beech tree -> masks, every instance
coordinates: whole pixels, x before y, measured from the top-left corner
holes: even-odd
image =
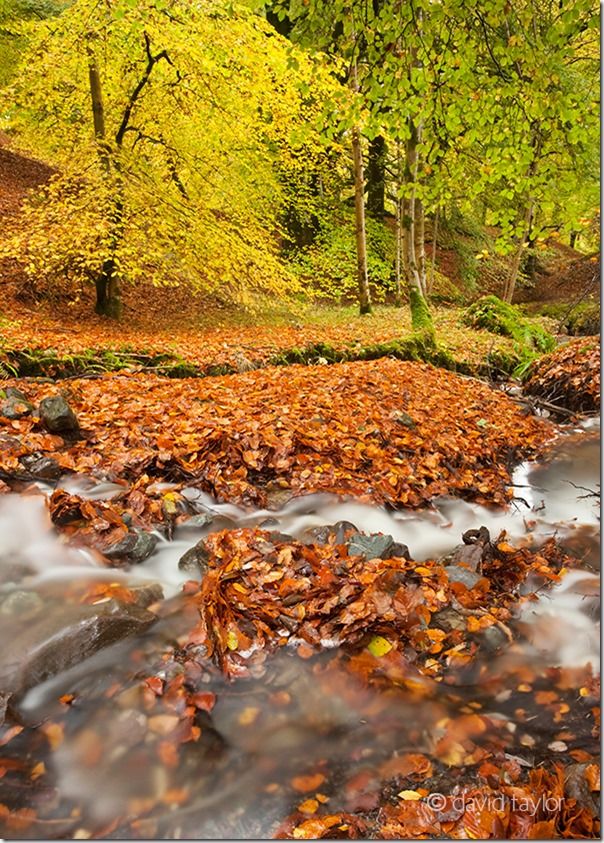
[[[186,283],[247,304],[262,290],[283,296],[295,283],[280,255],[277,235],[285,193],[276,169],[307,154],[309,146],[292,140],[296,128],[318,109],[321,97],[334,84],[320,65],[301,53],[296,56],[297,70],[292,76],[292,47],[259,16],[243,8],[234,11],[220,0],[191,4],[180,1],[77,0],[60,17],[35,26],[31,48],[22,61],[27,69],[5,97],[19,145],[55,165],[58,174],[26,207],[25,218],[7,240],[2,250],[19,258],[31,276],[87,278],[96,285],[98,313],[120,316],[120,284],[144,279],[162,285]]]

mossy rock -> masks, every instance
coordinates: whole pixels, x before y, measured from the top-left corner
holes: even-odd
[[[510,337],[521,346],[527,347],[543,353],[551,351],[555,346],[555,338],[541,326],[524,318],[518,308],[504,301],[493,295],[487,295],[479,299],[466,309],[462,317],[462,322],[466,325],[473,328],[481,328],[498,335]]]
[[[587,302],[579,305],[571,310],[564,322],[564,327],[569,335],[574,336],[592,336],[600,333],[600,310],[599,303],[595,302]]]

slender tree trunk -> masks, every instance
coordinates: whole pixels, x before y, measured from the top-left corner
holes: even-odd
[[[397,141],[396,150],[397,154],[396,159],[396,178],[395,201],[395,307],[401,307],[403,303],[402,296],[402,282],[403,258],[402,251],[403,247],[402,234],[403,201],[400,194],[402,187],[402,158],[400,145]]]
[[[386,153],[386,144],[384,136],[378,136],[369,142],[366,172],[367,188],[367,215],[379,221],[383,221],[385,210]]]
[[[372,312],[368,278],[365,218],[364,185],[364,179],[363,162],[360,133],[356,127],[352,130],[352,146],[355,194],[355,228],[357,259],[357,267],[358,291],[360,313],[365,315]]]
[[[426,264],[425,241],[425,216],[423,202],[416,197],[414,210],[415,212],[414,235],[415,239],[415,250],[421,291],[425,298],[427,293],[426,284]]]
[[[439,215],[439,207],[437,206],[434,216],[432,239],[432,250],[430,274],[427,286],[427,295],[431,295],[434,287],[437,246]]]
[[[405,185],[413,185],[410,195],[404,198],[402,226],[403,232],[403,260],[406,279],[409,289],[409,296],[413,329],[433,332],[433,324],[429,309],[426,301],[416,253],[416,227],[419,221],[416,217],[417,205],[415,191],[418,169],[418,154],[419,130],[411,121],[410,126],[410,136],[406,146],[406,157],[404,175]]]
[[[395,257],[395,306],[402,307],[402,202],[401,198],[397,196],[396,201],[395,232],[395,244],[396,248]]]
[[[529,200],[525,214],[525,221],[524,228],[515,253],[509,275],[504,289],[503,300],[509,303],[513,300],[515,289],[521,266],[526,244],[530,235],[531,226],[534,208],[534,202]]]
[[[97,63],[92,51],[89,47],[88,53],[89,59],[89,83],[95,136],[98,142],[99,157],[108,180],[111,178],[111,159],[106,143],[105,115],[103,102],[101,81]],[[105,259],[95,282],[96,290],[96,301],[95,310],[98,314],[117,319],[121,316],[121,301],[119,276],[114,256]],[[115,206],[114,217],[112,221],[113,235],[112,251],[114,249],[121,235],[122,219],[122,199],[118,197]]]

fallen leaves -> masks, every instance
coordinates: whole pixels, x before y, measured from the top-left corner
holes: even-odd
[[[184,484],[199,488],[224,501],[261,505],[316,491],[331,492],[399,506],[419,507],[437,495],[454,494],[484,503],[506,503],[510,467],[516,460],[534,455],[553,432],[549,423],[523,415],[510,398],[480,382],[422,364],[385,359],[320,367],[271,368],[235,376],[167,381],[151,375],[118,375],[70,381],[68,397],[84,432],[84,439],[71,443],[42,431],[36,415],[13,421],[0,419],[0,434],[8,445],[0,450],[2,478],[23,476],[23,462],[30,454],[53,458],[63,470],[120,482],[125,491],[111,504],[133,513],[139,524],[173,523],[187,507],[178,491]],[[54,385],[35,383],[28,388],[29,398],[37,402],[58,390]],[[97,526],[112,522],[109,507],[98,513]],[[394,412],[404,410],[414,425],[400,425]],[[177,487],[162,491],[158,481],[168,481]],[[82,514],[94,524],[95,516],[89,511]]]
[[[589,337],[581,339],[569,341],[535,363],[530,370],[530,376],[524,388],[528,393],[578,412],[589,412],[598,411],[600,407],[600,348],[599,337]]]

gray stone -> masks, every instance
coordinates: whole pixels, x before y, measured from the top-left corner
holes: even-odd
[[[195,545],[186,551],[180,559],[178,565],[179,570],[185,571],[195,574],[201,574],[202,578],[206,574],[209,566],[209,555],[205,545],[204,538]]]
[[[158,542],[158,536],[141,530],[130,532],[121,540],[104,551],[104,555],[112,560],[117,560],[132,564],[139,564],[146,560],[153,552]]]
[[[214,519],[214,515],[204,512],[192,516],[185,521],[180,525],[180,529],[201,529],[211,524]]]
[[[0,402],[0,415],[11,420],[17,420],[29,415],[33,412],[34,408],[22,391],[15,387],[8,387],[5,391],[6,398]]]
[[[387,559],[395,557],[410,558],[408,548],[404,545],[394,541],[393,536],[380,534],[366,535],[357,532],[350,539],[348,546],[348,551],[350,555],[358,555],[363,556],[366,560],[377,558]]]
[[[40,403],[39,408],[40,418],[45,427],[52,433],[63,434],[75,434],[79,433],[79,425],[75,414],[63,396],[58,395],[44,398]]]
[[[20,693],[79,663],[101,649],[111,645],[131,635],[143,632],[157,620],[155,615],[134,604],[122,604],[113,598],[94,605],[72,605],[57,601],[44,601],[34,617],[22,623],[18,617],[0,617],[0,636],[8,645],[0,653],[0,693]]]
[[[482,577],[481,575],[464,567],[453,565],[449,565],[443,568],[447,573],[449,581],[463,583],[468,589],[472,589]]]

